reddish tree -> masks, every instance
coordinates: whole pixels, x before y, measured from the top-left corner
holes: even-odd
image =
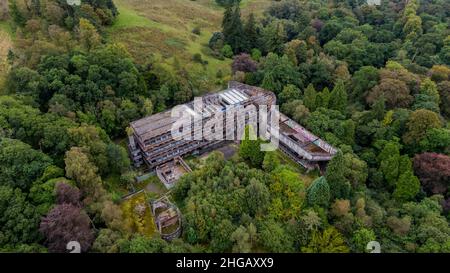
[[[446,192],[450,183],[450,157],[443,154],[433,153],[424,153],[414,156],[414,171],[416,175],[420,180],[424,188],[428,193],[435,194],[442,194]]]
[[[311,26],[318,32],[320,32],[324,25],[323,21],[319,19],[314,19],[313,21],[312,19]]]
[[[40,224],[40,232],[46,237],[46,244],[50,252],[67,252],[66,246],[71,241],[76,241],[80,243],[81,251],[84,252],[89,249],[94,239],[94,234],[90,227],[90,220],[86,213],[79,208],[70,204],[62,204],[55,207],[43,218]]]
[[[57,204],[62,204],[66,203],[67,204],[71,204],[78,207],[80,206],[80,200],[81,194],[78,188],[72,187],[72,186],[65,183],[58,183],[56,189],[56,198]]]
[[[238,55],[237,55],[233,58],[232,69],[233,74],[237,72],[237,71],[248,72],[255,72],[257,69],[257,63],[253,60],[249,54],[243,53]]]

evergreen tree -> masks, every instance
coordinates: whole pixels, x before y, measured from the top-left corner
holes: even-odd
[[[321,92],[317,94],[316,105],[318,109],[320,107],[327,108],[329,107],[330,97],[331,95],[329,90],[326,86]]]
[[[310,186],[307,191],[307,196],[308,204],[312,206],[319,206],[328,207],[328,206],[330,199],[330,188],[324,176],[317,178]]]
[[[257,48],[258,48],[258,44],[257,43],[258,37],[255,18],[253,13],[251,13],[244,27],[244,31],[246,40],[246,42],[244,50],[247,52],[251,52],[252,49]]]
[[[17,4],[16,0],[12,0],[10,1],[9,10],[10,14],[14,22],[19,26],[24,27],[26,22],[26,18],[25,17],[20,10]]]
[[[234,10],[231,6],[227,6],[226,11],[225,9],[222,25],[223,30],[222,32],[224,36],[225,43],[231,46],[235,54],[239,53],[243,51],[245,46],[245,40],[243,26],[241,21],[241,17],[239,5],[237,3],[234,8]]]
[[[343,113],[345,112],[347,105],[347,94],[343,81],[339,81],[335,86],[332,91],[330,97],[330,109],[337,110]]]
[[[325,178],[328,183],[330,188],[330,192],[333,200],[336,199],[348,199],[350,194],[351,187],[350,182],[346,179],[345,174],[345,164],[343,154],[340,150],[337,153],[329,163],[326,171]]]
[[[317,96],[317,92],[312,84],[309,84],[304,93],[303,103],[311,112],[315,111],[316,107]]]
[[[269,25],[265,27],[262,36],[264,43],[265,50],[267,53],[272,52],[279,54],[283,54],[284,48],[284,44],[286,37],[285,31],[282,24],[278,21],[272,21]]]

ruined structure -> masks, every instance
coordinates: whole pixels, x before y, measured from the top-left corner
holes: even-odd
[[[172,204],[166,196],[164,196],[159,199],[151,202],[152,212],[154,216],[156,226],[158,231],[163,239],[168,240],[172,240],[180,236],[181,232],[181,214],[179,210],[176,206]]]
[[[172,161],[170,161],[161,165],[156,167],[156,173],[161,182],[164,184],[167,189],[171,189],[182,175],[184,174],[192,171],[190,167],[179,157],[177,157]]]
[[[198,128],[191,124],[191,134],[195,135],[200,129],[203,135],[202,139],[173,139],[172,128],[179,118],[172,117],[171,110],[155,114],[130,123],[129,146],[130,155],[137,168],[145,164],[148,168],[153,169],[176,158],[189,154],[197,154],[209,149],[217,147],[226,143],[230,140],[236,140],[238,135],[242,133],[245,125],[252,121],[258,121],[261,105],[269,107],[276,104],[276,97],[272,92],[256,87],[230,81],[228,89],[201,97],[201,101],[204,106],[200,109],[196,109],[193,101],[176,107],[195,119],[200,119],[203,126]],[[279,135],[275,136],[279,141],[279,148],[296,162],[309,170],[321,167],[336,154],[336,149],[284,115],[280,113],[279,128]],[[242,110],[242,106],[254,105],[254,111],[245,112],[245,120],[237,120],[235,113]],[[224,140],[209,140],[212,134],[222,134]],[[217,128],[210,128],[211,121],[220,122],[221,126]],[[234,123],[225,122],[225,116],[234,116]],[[256,124],[258,130],[262,130],[260,125]],[[271,131],[270,124],[265,130]],[[222,113],[218,117],[217,113]]]

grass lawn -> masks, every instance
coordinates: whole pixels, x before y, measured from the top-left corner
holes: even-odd
[[[114,0],[120,13],[114,24],[108,29],[108,37],[110,41],[124,44],[137,63],[143,64],[151,60],[166,68],[169,72],[173,72],[173,66],[176,57],[182,68],[184,67],[195,81],[201,92],[221,89],[231,74],[231,59],[219,60],[211,55],[208,45],[209,40],[213,32],[220,31],[223,11],[222,7],[218,6],[214,0],[199,0],[195,1],[185,0]],[[270,4],[271,0],[244,0],[241,5],[244,19],[251,11],[257,14],[261,14],[263,9]],[[208,64],[196,63],[193,59],[193,54],[201,54],[203,61]],[[196,27],[200,27],[200,35],[196,35],[191,31]],[[216,77],[218,71],[222,72],[222,80]]]

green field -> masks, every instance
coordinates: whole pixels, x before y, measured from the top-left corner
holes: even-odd
[[[223,84],[229,78],[231,59],[220,60],[211,56],[210,51],[207,45],[213,32],[220,31],[223,9],[212,0],[200,0],[194,1],[182,0],[115,0],[120,14],[108,32],[108,37],[110,41],[124,44],[137,63],[143,64],[150,61],[155,61],[169,71],[173,71],[173,65],[176,59],[183,68],[196,78],[197,83],[204,91],[213,90]],[[269,4],[270,0],[246,0],[241,3],[243,17],[246,18],[250,11],[260,15],[263,9]],[[201,54],[203,61],[207,64],[199,64],[192,60],[194,54]],[[196,27],[200,28],[200,35],[196,35],[191,31]],[[217,79],[216,74],[220,70],[224,76],[222,79]]]

